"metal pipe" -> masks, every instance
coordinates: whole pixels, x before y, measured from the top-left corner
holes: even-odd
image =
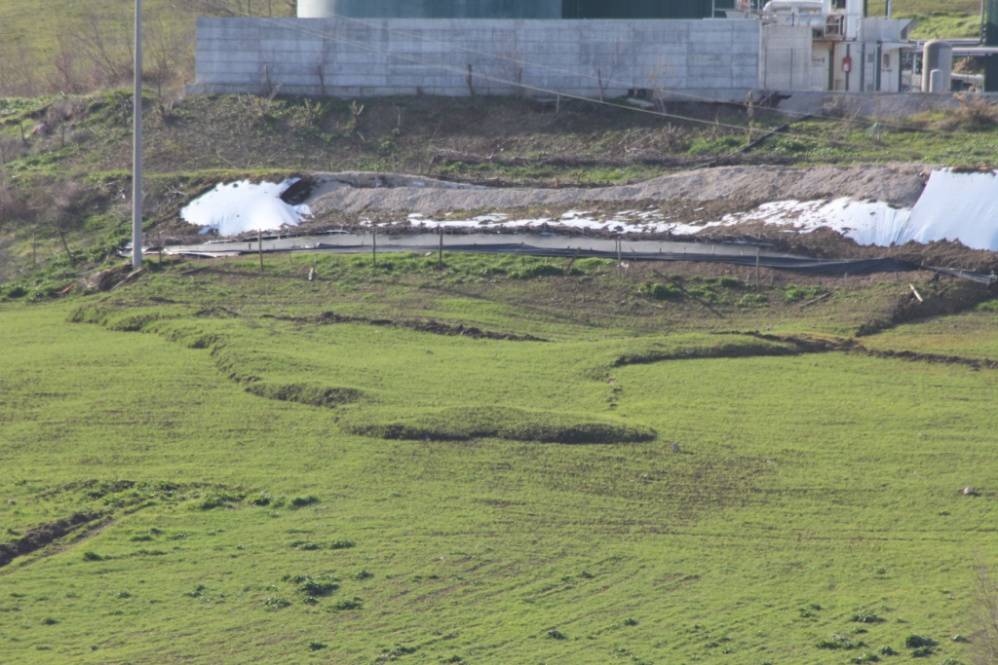
[[[143,259],[142,245],[143,181],[142,147],[143,143],[142,102],[142,74],[143,62],[142,39],[142,0],[135,0],[134,57],[133,132],[132,212],[132,265],[134,270],[141,267]]]

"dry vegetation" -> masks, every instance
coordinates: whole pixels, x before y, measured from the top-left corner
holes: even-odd
[[[72,94],[114,87],[130,79],[133,73],[132,3],[125,0],[95,0],[68,4],[52,16],[41,0],[6,0],[0,16],[3,32],[0,36],[0,96],[32,96],[57,93]],[[194,61],[193,43],[196,18],[203,15],[288,15],[294,11],[294,0],[150,0],[145,11],[145,75],[149,85],[162,93],[177,89],[191,80]],[[54,23],[42,31],[37,30],[37,19],[41,15]]]

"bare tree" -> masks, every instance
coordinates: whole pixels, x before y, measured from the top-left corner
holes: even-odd
[[[133,49],[125,17],[121,14],[109,15],[102,15],[92,11],[84,17],[75,38],[76,45],[81,55],[91,64],[94,87],[114,86],[131,78],[133,57]]]
[[[60,32],[57,37],[57,45],[53,60],[53,66],[54,70],[50,79],[50,86],[60,92],[70,94],[82,92],[84,88],[79,69],[79,63],[76,50],[68,37]]]
[[[75,264],[75,258],[70,248],[68,240],[68,234],[82,225],[84,215],[90,204],[90,191],[77,181],[69,181],[56,189],[51,206],[45,216],[50,227],[57,235],[70,263]]]

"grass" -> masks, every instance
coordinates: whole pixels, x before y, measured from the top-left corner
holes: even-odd
[[[972,311],[923,323],[919,325],[904,325],[863,341],[870,348],[889,350],[913,351],[919,353],[960,356],[981,359],[998,359],[998,301],[993,300],[981,304]]]
[[[980,33],[980,2],[976,0],[894,0],[894,16],[900,18],[914,18],[917,22],[911,34],[912,38],[921,39],[967,37],[978,37]],[[871,16],[884,14],[884,0],[870,0],[868,11]]]
[[[775,317],[786,332],[849,334],[859,310],[872,317],[894,282],[821,280],[832,296],[803,310],[782,293],[820,283],[794,279],[762,289],[768,302],[747,308],[724,296],[715,306],[723,320],[693,300],[658,301],[639,292],[649,275],[624,276],[602,263],[581,274],[495,274],[493,257],[478,257],[436,273],[394,256],[395,268],[378,273],[343,257],[320,257],[320,274],[337,277],[309,283],[301,277],[301,263],[271,261],[262,277],[245,261],[170,264],[110,294],[40,304],[0,303],[0,325],[8,352],[0,357],[1,543],[79,512],[102,516],[0,569],[0,652],[5,663],[472,662],[634,663],[639,662],[770,663],[919,662],[919,649],[931,649],[929,661],[967,661],[968,646],[949,637],[974,634],[975,569],[996,563],[994,488],[995,372],[838,353],[809,354],[744,335],[716,335],[717,327],[747,330],[763,316]],[[546,340],[481,339],[320,317],[330,310],[355,316],[457,322]],[[521,431],[599,423],[656,435],[618,444],[603,430],[596,445],[541,444]],[[318,406],[246,389],[255,384],[356,390],[356,399]],[[950,332],[954,351],[989,343],[986,326],[961,323]],[[370,435],[356,422],[424,427],[415,440]],[[920,330],[989,313],[985,309],[863,339],[917,339]],[[658,283],[711,284],[720,294],[747,286],[688,274],[655,276]],[[572,286],[608,296],[583,315],[575,295],[543,300]],[[982,496],[962,497],[963,486],[980,487]]]

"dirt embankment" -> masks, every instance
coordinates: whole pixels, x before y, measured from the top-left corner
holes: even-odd
[[[313,180],[314,187],[307,201],[318,217],[328,213],[361,214],[375,212],[395,212],[433,214],[456,211],[487,210],[498,211],[536,207],[569,207],[583,204],[653,202],[665,204],[674,201],[705,203],[723,201],[733,209],[745,210],[767,201],[793,199],[806,200],[839,197],[882,200],[896,206],[912,206],[921,195],[927,175],[925,167],[918,165],[887,165],[842,167],[820,166],[807,169],[775,166],[732,166],[700,169],[667,175],[637,184],[596,188],[530,188],[526,187],[494,188],[458,184],[425,178],[387,174],[317,174]]]
[[[74,514],[69,517],[44,524],[30,530],[20,538],[8,543],[0,543],[0,567],[5,566],[18,557],[30,554],[47,546],[62,537],[82,527],[89,527],[104,517],[101,513],[80,512]]]

